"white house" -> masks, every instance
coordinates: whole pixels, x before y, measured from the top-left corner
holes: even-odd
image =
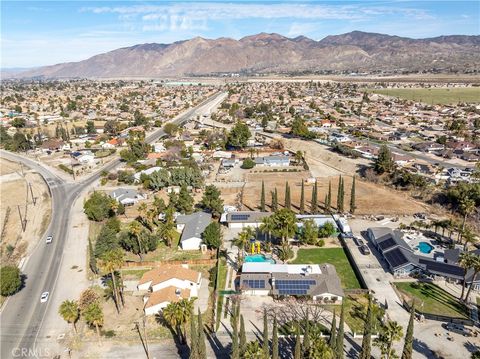
[[[139,193],[134,189],[118,188],[110,193],[110,197],[111,197],[124,205],[132,205],[136,203],[141,200],[145,199],[145,196],[144,196]]]
[[[136,182],[139,182],[140,180],[141,175],[144,174],[148,175],[152,174],[152,173],[160,170],[162,168],[160,167],[152,167],[145,170],[143,170],[134,174],[134,178]]]
[[[187,265],[172,265],[166,264],[144,273],[137,286],[138,291],[146,291],[150,293],[144,296],[144,310],[146,315],[151,315],[155,314],[172,302],[178,301],[183,298],[187,299],[197,297],[201,282],[201,273],[189,269]]]
[[[82,154],[76,158],[79,163],[84,164],[92,164],[95,162],[95,158],[93,154]]]
[[[177,227],[177,231],[181,232],[180,245],[183,250],[199,250],[202,240],[202,234],[205,229],[210,223],[212,217],[210,213],[200,212],[196,212],[189,215],[181,215],[176,218]]]

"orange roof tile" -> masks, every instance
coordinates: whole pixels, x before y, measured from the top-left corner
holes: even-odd
[[[165,302],[176,302],[182,299],[186,299],[190,298],[190,289],[180,289],[173,286],[168,287],[154,292],[152,292],[149,296],[144,308],[148,308]],[[179,289],[179,295],[175,292]]]
[[[142,277],[139,282],[139,285],[146,283],[151,281],[153,286],[154,285],[161,283],[173,278],[184,280],[188,280],[195,283],[198,281],[199,272],[186,268],[185,268],[180,265],[174,265],[166,264],[159,267],[144,273]]]

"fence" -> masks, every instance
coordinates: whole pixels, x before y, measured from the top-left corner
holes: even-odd
[[[184,264],[195,265],[212,265],[216,263],[216,259],[192,259],[188,260],[175,260],[153,261],[146,261],[140,262],[128,261],[124,262],[122,269],[131,268],[152,267],[157,267],[163,264],[178,265]]]
[[[425,313],[420,311],[415,308],[415,313],[420,316],[422,316],[426,319],[452,323],[473,326],[474,324],[473,320],[468,319],[464,318],[452,317],[440,315],[437,315],[429,313]],[[403,305],[407,311],[410,311],[410,306],[408,302],[402,298],[402,301]]]
[[[346,254],[348,260],[354,271],[354,272],[362,287],[364,289],[368,288],[368,287],[364,279],[360,269],[359,269],[351,252],[349,247],[346,242],[343,236],[339,236],[342,247],[343,247]]]

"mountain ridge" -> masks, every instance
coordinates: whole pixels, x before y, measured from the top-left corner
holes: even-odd
[[[196,76],[230,73],[243,73],[250,74],[316,72],[339,73],[344,72],[441,71],[445,72],[468,71],[480,71],[480,35],[448,35],[422,39],[415,39],[391,35],[358,31],[353,31],[345,34],[327,36],[317,41],[302,35],[292,38],[275,33],[262,33],[246,36],[238,40],[226,37],[211,39],[200,37],[175,42],[170,44],[148,43],[119,48],[105,53],[98,54],[81,61],[56,64],[42,67],[16,74],[15,77],[39,77],[56,78],[91,77],[95,78],[110,77],[151,77]]]

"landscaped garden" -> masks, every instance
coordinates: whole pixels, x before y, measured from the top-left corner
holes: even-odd
[[[421,312],[430,314],[448,316],[458,318],[468,318],[468,312],[466,307],[458,299],[439,287],[432,283],[410,282],[400,282],[395,284],[398,290],[408,298],[410,303],[413,299],[415,301],[416,309]]]
[[[362,288],[349,261],[345,253],[343,248],[309,248],[307,249],[299,249],[295,260],[290,263],[295,264],[317,264],[328,263],[334,265],[341,282],[343,289],[355,289]]]

